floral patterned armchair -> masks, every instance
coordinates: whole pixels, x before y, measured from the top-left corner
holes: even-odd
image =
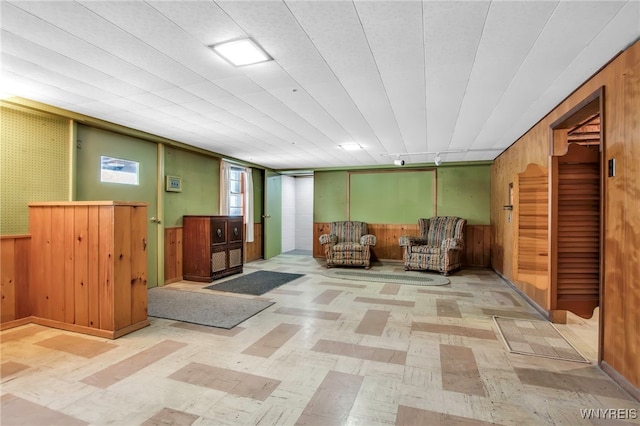
[[[435,270],[446,276],[451,271],[461,269],[465,245],[464,240],[464,228],[467,220],[458,217],[448,216],[441,216],[427,219],[419,219],[420,236],[401,236],[399,241],[403,251],[403,257],[405,270]]]
[[[370,258],[371,256],[370,247],[376,245],[376,236],[368,234],[366,222],[350,221],[341,221],[339,222],[332,222],[330,228],[330,233],[321,235],[319,239],[324,248],[327,268],[340,265],[353,266],[363,266],[368,270],[370,267]]]

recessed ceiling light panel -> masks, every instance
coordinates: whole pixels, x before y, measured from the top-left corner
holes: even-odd
[[[248,38],[245,39],[235,40],[210,46],[211,49],[228,62],[237,67],[245,66],[272,60],[270,56],[252,40]]]
[[[347,143],[339,145],[340,147],[341,148],[346,151],[355,151],[363,149],[363,148],[360,144],[356,143]]]

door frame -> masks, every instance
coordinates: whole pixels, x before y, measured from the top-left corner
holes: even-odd
[[[605,248],[604,240],[605,208],[605,180],[607,173],[604,159],[605,143],[605,105],[604,101],[605,91],[604,86],[601,86],[551,124],[549,130],[549,208],[550,212],[549,219],[549,257],[550,261],[549,269],[551,308],[555,307],[553,301],[557,298],[557,279],[558,273],[557,242],[558,228],[557,219],[558,193],[557,189],[558,181],[558,157],[565,155],[568,149],[566,130],[578,124],[586,118],[597,112],[600,114],[599,148],[600,162],[600,197],[599,208],[600,212],[599,241],[599,292],[598,341],[597,345],[598,353],[598,364],[602,363],[604,338],[604,314],[605,286],[603,274],[604,270]]]

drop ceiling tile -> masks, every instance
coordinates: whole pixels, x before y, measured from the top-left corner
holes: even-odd
[[[459,114],[458,121],[465,124],[456,127],[452,139],[451,148],[455,149],[466,146],[476,138],[491,112],[507,89],[554,11],[556,4],[552,2],[496,2],[491,4],[483,32]]]
[[[489,6],[489,2],[424,2],[424,29],[427,116],[427,151],[448,149],[456,125],[475,57],[482,33]]]
[[[560,98],[554,99],[546,98],[546,104],[539,110],[529,112],[531,107],[555,80],[569,67],[571,63],[601,32],[608,22],[616,16],[623,4],[616,2],[588,2],[584,3],[564,2],[559,4],[510,86],[488,119],[478,136],[478,140],[490,140],[492,136],[506,129],[512,135],[517,129],[518,137],[559,103],[566,94],[570,93],[582,83],[574,79],[570,87],[566,87],[564,95]],[[557,40],[565,38],[567,33],[571,33],[574,37],[560,44]],[[514,129],[513,123],[519,123]],[[514,109],[519,113],[514,116]]]
[[[199,97],[179,87],[173,87],[155,91],[154,94],[158,96],[166,99],[178,104],[189,102],[193,102],[201,100]]]
[[[97,81],[109,78],[110,75],[99,70],[86,65],[81,62],[63,55],[9,32],[3,30],[0,33],[0,37],[2,41],[2,53],[15,56],[32,63],[36,63],[43,67],[79,80],[90,81]]]
[[[133,72],[138,68],[102,50],[98,50],[88,42],[71,34],[35,15],[26,12],[15,5],[7,2],[2,2],[2,26],[4,30],[24,39],[40,45],[45,48],[64,56],[71,58],[88,66],[108,74]],[[19,2],[20,7],[34,5],[36,2]]]
[[[616,53],[640,36],[638,2],[424,2],[366,1],[344,2],[250,1],[44,2],[2,1],[0,5],[2,16],[3,59],[0,68],[4,87],[9,83],[24,97],[95,116],[225,154],[256,158],[258,164],[286,167],[320,167],[389,164],[391,157],[379,155],[390,150],[429,151],[461,146],[486,147],[507,146]],[[209,44],[249,34],[274,57],[274,61],[247,68],[233,68],[208,49]],[[335,147],[346,140],[362,144],[366,151],[346,155]],[[458,155],[465,160],[495,158],[494,151]],[[432,155],[411,156],[411,162],[432,162]],[[110,97],[110,103],[96,104],[96,99]]]
[[[184,2],[176,1],[149,1],[148,4],[173,22],[183,30],[200,41],[203,45],[207,46],[227,40],[235,39],[245,35],[244,31],[217,5],[213,2],[206,1],[190,2],[189,7],[185,7]]]
[[[285,105],[292,111],[295,111],[298,115],[320,131],[330,140],[335,141],[352,139],[347,131],[308,93],[304,89],[299,89],[295,92],[287,88],[283,88],[269,91],[272,95]]]

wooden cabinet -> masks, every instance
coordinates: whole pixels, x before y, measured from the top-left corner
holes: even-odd
[[[209,282],[222,277],[242,272],[243,260],[244,225],[242,216],[183,216],[183,270],[185,280]]]
[[[33,321],[40,324],[114,339],[148,325],[147,312],[147,203],[108,201],[91,202],[30,203],[31,254],[30,277],[30,292]]]

